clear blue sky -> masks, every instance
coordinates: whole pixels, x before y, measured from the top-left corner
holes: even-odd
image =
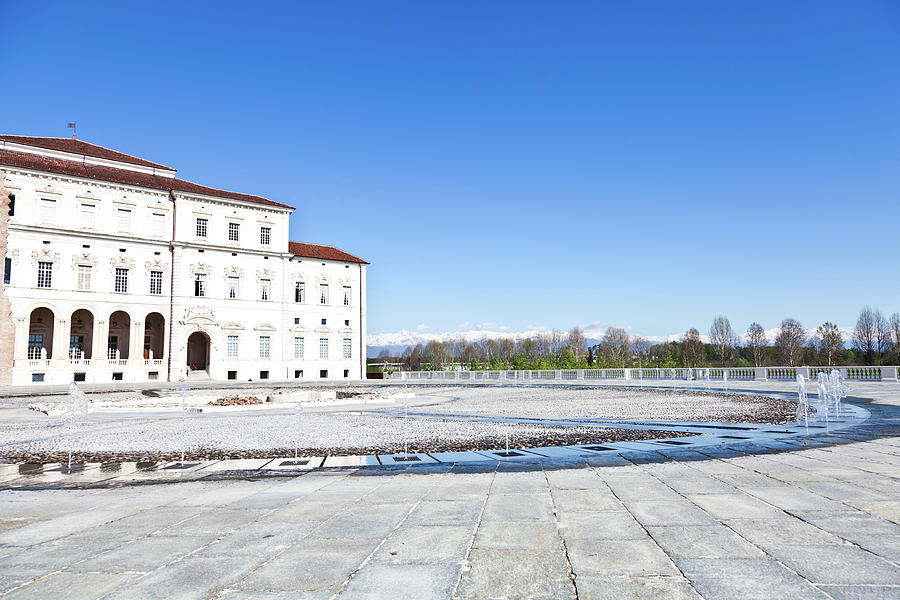
[[[869,302],[887,312],[900,310],[900,5],[896,2],[443,2],[37,3],[0,0],[4,37],[1,57],[0,132],[67,137],[66,121],[77,121],[79,138],[175,166],[181,177],[209,185],[263,195],[296,206],[292,238],[339,246],[370,260],[369,330],[378,334],[428,325],[431,331],[455,330],[490,321],[518,331],[532,325],[562,328],[593,322],[620,325],[647,336],[707,327],[715,314],[726,313],[740,332],[754,319],[768,329],[790,315],[811,327],[827,319],[851,326],[861,305]]]

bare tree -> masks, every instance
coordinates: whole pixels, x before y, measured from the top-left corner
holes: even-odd
[[[836,324],[830,322],[826,322],[817,328],[816,340],[816,344],[820,353],[827,358],[827,365],[830,366],[834,365],[834,358],[843,348],[843,338]]]
[[[854,333],[854,347],[861,353],[865,354],[867,364],[873,364],[873,357],[876,345],[877,334],[876,325],[876,312],[869,306],[864,306],[860,311],[857,321]]]
[[[581,359],[585,352],[585,338],[579,327],[575,326],[568,334],[567,339],[567,344],[572,350],[576,358],[577,359]]]
[[[736,337],[728,318],[723,315],[719,315],[713,321],[709,331],[710,341],[715,347],[718,356],[723,365],[732,356],[733,349],[736,344]]]
[[[630,342],[628,334],[624,329],[613,327],[608,327],[600,343],[600,350],[604,359],[607,364],[624,366],[626,358],[630,352]]]
[[[703,364],[705,356],[705,348],[699,334],[699,330],[695,328],[690,328],[682,337],[682,355],[684,367],[697,367]]]
[[[780,330],[775,340],[775,344],[779,351],[782,359],[790,366],[795,366],[801,362],[806,335],[804,330],[799,322],[791,318],[787,318],[782,321]]]
[[[766,346],[768,342],[765,331],[759,323],[754,322],[749,325],[746,336],[748,344],[752,350],[754,359],[755,366],[759,368],[762,352],[762,347]]]
[[[637,335],[632,338],[631,345],[633,356],[638,359],[640,366],[648,360],[651,347],[650,341],[640,336]]]
[[[892,335],[890,323],[883,315],[880,310],[875,309],[875,348],[883,364],[884,355],[889,351],[892,345]]]
[[[890,318],[890,326],[892,331],[893,341],[894,348],[900,350],[900,313],[894,312]]]

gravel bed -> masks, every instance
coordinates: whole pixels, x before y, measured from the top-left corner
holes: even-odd
[[[690,421],[779,424],[785,424],[796,420],[796,403],[764,396],[700,391],[693,391],[580,387],[576,388],[496,387],[447,387],[410,388],[414,393],[453,397],[453,401],[417,408],[417,412],[427,412],[431,414],[462,414],[555,419],[578,418],[645,420],[683,420]]]
[[[9,462],[52,462],[72,451],[82,460],[100,461],[173,459],[184,449],[194,458],[272,457],[292,455],[296,446],[305,455],[332,455],[394,453],[402,450],[405,439],[410,451],[443,451],[504,448],[508,434],[511,446],[528,447],[609,442],[686,435],[672,432],[622,429],[594,425],[576,426],[533,423],[500,423],[478,420],[482,418],[676,420],[782,424],[794,421],[796,403],[761,396],[666,390],[631,390],[581,387],[577,388],[410,386],[409,391],[415,394],[407,420],[397,416],[403,405],[357,412],[341,409],[325,412],[304,412],[299,419],[282,408],[280,412],[203,413],[182,419],[179,413],[143,416],[134,410],[120,417],[109,413],[92,413],[74,430],[47,425],[61,422],[36,411],[0,411],[0,459]],[[354,392],[386,389],[372,386],[347,386]],[[273,393],[271,389],[241,390],[241,395]],[[450,415],[471,415],[473,419],[450,418]],[[107,400],[110,394],[90,395]],[[197,390],[198,394],[210,395],[210,390]]]
[[[598,444],[696,435],[682,432],[620,429],[595,427],[544,427],[525,425],[508,426],[510,448],[522,448],[564,445]],[[63,441],[54,448],[42,447],[0,452],[0,462],[17,463],[41,463],[66,462],[68,458],[68,447],[73,449],[73,463],[96,463],[145,462],[150,463],[181,460],[181,448],[154,449],[102,450],[74,442]],[[235,448],[233,444],[225,446],[195,445],[185,447],[185,460],[207,460],[292,457],[296,454],[300,456],[330,456],[388,454],[401,454],[405,451],[403,441],[399,439],[374,445],[341,445],[330,447],[319,445],[311,447],[301,443],[299,447],[288,445],[263,448]],[[406,449],[409,453],[484,450],[503,450],[506,446],[506,435],[473,432],[466,440],[455,440],[417,437],[408,441]]]

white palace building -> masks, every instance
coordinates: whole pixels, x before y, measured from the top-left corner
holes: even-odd
[[[223,380],[345,380],[365,377],[366,299],[366,261],[336,248],[288,241],[291,206],[253,195],[219,190],[176,178],[176,169],[74,139],[0,135],[0,238],[3,261],[3,284],[0,288],[0,385],[28,385],[40,383],[177,381],[184,378]]]

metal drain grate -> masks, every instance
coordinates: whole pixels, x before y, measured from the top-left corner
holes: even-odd
[[[615,449],[610,447],[595,445],[593,446],[583,446],[584,449],[586,449],[594,451],[612,451]]]
[[[194,463],[176,463],[163,467],[165,469],[186,469],[194,467],[200,464],[196,462]]]
[[[496,455],[504,457],[523,456],[525,455],[521,453],[513,451],[498,451],[492,453]]]
[[[670,440],[663,440],[663,441],[656,442],[660,444],[675,445],[688,445],[691,443],[689,442]]]
[[[422,460],[417,456],[391,456],[392,460],[395,462],[416,462]]]
[[[749,437],[743,436],[724,435],[722,436],[718,436],[722,439],[726,439],[743,440],[750,439]]]
[[[304,466],[308,464],[310,460],[295,460],[286,460],[281,462],[278,466]]]

